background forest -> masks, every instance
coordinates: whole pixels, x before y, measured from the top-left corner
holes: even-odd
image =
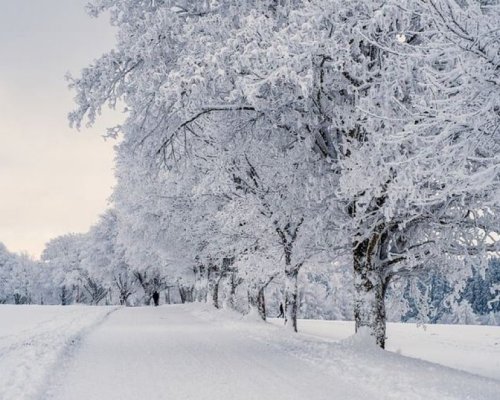
[[[110,261],[115,257],[114,251],[103,258],[94,258],[95,250],[83,241],[90,240],[90,232],[85,235],[68,235],[54,240],[48,247],[55,247],[52,259],[46,251],[43,261],[34,261],[28,255],[9,253],[3,244],[0,248],[0,304],[59,304],[118,305],[138,306],[152,304],[152,292],[157,289],[161,295],[160,303],[171,304],[194,301],[211,301],[208,297],[208,281],[199,279],[195,288],[188,285],[189,277],[179,278],[169,274],[169,268],[148,268],[143,274],[129,267],[124,260],[119,266]],[[500,325],[500,303],[497,292],[500,282],[500,261],[492,258],[484,271],[474,268],[471,275],[462,282],[459,289],[453,289],[446,277],[433,273],[424,278],[406,278],[391,287],[387,296],[389,321]],[[299,318],[353,320],[352,277],[343,275],[328,265],[314,265],[304,270],[299,279]],[[279,313],[279,306],[283,301],[283,282],[278,277],[265,289],[266,316],[275,318]],[[242,282],[238,285],[237,295],[230,306],[244,313],[249,312],[248,289]],[[218,306],[228,306],[228,293],[222,289]],[[224,278],[223,286],[230,286],[229,275]],[[197,279],[193,270],[192,283]],[[75,247],[70,248],[71,241]]]

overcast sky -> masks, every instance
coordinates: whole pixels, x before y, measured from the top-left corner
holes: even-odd
[[[112,47],[115,34],[105,18],[95,19],[89,18],[84,11],[85,0],[24,0],[20,1],[2,1],[0,12],[0,240],[12,251],[25,251],[38,257],[44,245],[50,239],[67,232],[85,232],[106,208],[113,184],[113,142],[106,142],[101,138],[106,126],[116,125],[118,119],[117,115],[108,114],[92,129],[83,129],[79,132],[68,127],[67,114],[73,107],[71,93],[64,78],[67,71],[78,74],[80,69]]]

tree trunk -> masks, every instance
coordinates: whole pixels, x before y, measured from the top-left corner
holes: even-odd
[[[151,303],[152,297],[152,293],[148,292],[146,292],[143,298],[143,302],[145,306],[149,306]]]
[[[222,277],[217,277],[211,288],[212,302],[213,306],[218,309],[220,308],[219,299],[219,289],[221,278]]]
[[[229,293],[228,293],[225,301],[225,305],[231,309],[235,310],[235,303],[236,289],[236,285],[234,285],[234,280],[231,276],[231,278],[229,282]]]
[[[262,287],[259,291],[257,297],[257,310],[259,314],[260,317],[265,321],[266,321],[266,311],[265,300],[265,296],[264,291],[265,293],[265,287]]]
[[[195,287],[191,286],[186,290],[186,302],[192,303],[194,300],[193,294],[194,290],[194,288]]]
[[[380,270],[373,262],[370,256],[372,253],[370,243],[375,239],[365,239],[363,242],[356,244],[353,250],[354,266],[354,286],[355,290],[354,299],[354,307],[355,327],[356,333],[362,328],[368,329],[369,334],[374,338],[374,342],[382,348],[385,348],[386,328],[385,293],[388,284],[388,280],[384,280],[383,275]]]
[[[237,275],[236,271],[232,271],[232,272],[229,279],[229,292],[226,299],[225,303],[226,303],[228,307],[234,310],[236,307],[235,303],[236,293],[238,287],[243,281],[241,278],[237,277]]]
[[[298,273],[300,268],[295,267],[295,268],[285,270],[285,308],[284,312],[285,316],[285,326],[297,333],[297,325],[298,303]]]
[[[119,295],[120,301],[120,305],[124,306],[128,306],[128,297],[132,294],[128,291],[120,291],[120,297]]]
[[[68,304],[68,301],[67,290],[65,285],[63,285],[60,290],[61,290],[60,294],[60,298],[61,304],[62,305],[64,306]]]
[[[207,302],[208,284],[208,271],[206,267],[199,265],[195,270],[194,299],[198,302]]]
[[[76,285],[76,302],[78,305],[81,301],[81,294],[80,285],[78,285],[80,284]]]
[[[276,231],[280,237],[283,247],[285,262],[285,308],[284,310],[285,326],[289,329],[297,332],[298,297],[298,274],[303,263],[292,263],[294,244],[297,238],[298,232],[304,220],[303,216],[296,224],[290,222],[286,224],[284,228],[277,226]]]
[[[248,295],[249,305],[251,309],[256,309],[260,318],[264,321],[266,321],[266,317],[265,296],[265,289],[267,285],[266,285],[259,288],[257,292],[249,292]]]
[[[119,274],[114,276],[113,281],[114,286],[118,289],[120,305],[125,306],[129,306],[128,298],[133,294],[132,289],[133,285],[129,279],[127,274]]]
[[[194,300],[194,285],[185,285],[180,282],[179,282],[177,288],[178,286],[178,289],[181,301],[182,304],[187,303],[193,302]],[[170,298],[170,293],[169,295],[169,300]]]
[[[186,303],[187,299],[187,295],[184,287],[180,284],[178,284],[178,289],[180,297],[181,302],[182,304]]]

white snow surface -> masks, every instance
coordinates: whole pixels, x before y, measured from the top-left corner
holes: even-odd
[[[403,355],[429,361],[475,374],[500,380],[500,326],[427,324],[429,325],[419,325],[412,323],[387,323],[387,350]],[[298,320],[298,328],[302,334],[339,341],[351,336],[354,331],[354,321]],[[278,326],[283,325],[283,320],[270,319],[271,323]]]
[[[13,400],[38,399],[52,371],[56,369],[58,362],[70,346],[78,342],[84,333],[94,327],[116,308],[112,307],[60,306],[26,306],[0,305],[0,400]]]
[[[194,304],[159,307],[122,308],[110,314],[114,309],[102,307],[0,307],[0,400],[84,400],[172,399],[231,400],[248,399],[271,400],[372,399],[445,400],[449,399],[496,400],[500,399],[500,381],[378,349],[356,339],[336,340],[347,336],[347,324],[329,322],[329,329],[323,321],[299,322],[307,333],[294,334],[273,324],[267,324],[227,311],[217,311],[205,305]],[[431,335],[422,344],[410,334],[399,338],[403,353],[408,354],[405,346],[415,342],[422,348],[429,344],[435,349],[442,343],[450,357],[454,366],[461,367],[459,353],[464,350],[470,358],[477,355],[465,343],[478,347],[485,335],[474,336],[463,329],[464,341],[460,342],[460,334],[447,333],[436,337]],[[449,326],[450,330],[458,331],[465,327]],[[330,328],[342,332],[329,334]],[[497,349],[492,347],[492,357]],[[10,378],[5,379],[4,370]]]

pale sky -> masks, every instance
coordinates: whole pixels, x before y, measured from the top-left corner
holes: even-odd
[[[112,126],[119,122],[119,115],[107,114],[94,128],[77,131],[68,127],[67,114],[73,107],[72,99],[73,93],[68,90],[64,75],[69,71],[75,74],[114,45],[114,33],[106,18],[92,19],[85,14],[84,7],[86,0],[0,0],[0,240],[12,251],[26,251],[37,258],[48,240],[64,233],[86,231],[106,208],[113,184],[113,142],[101,139],[106,126]]]

